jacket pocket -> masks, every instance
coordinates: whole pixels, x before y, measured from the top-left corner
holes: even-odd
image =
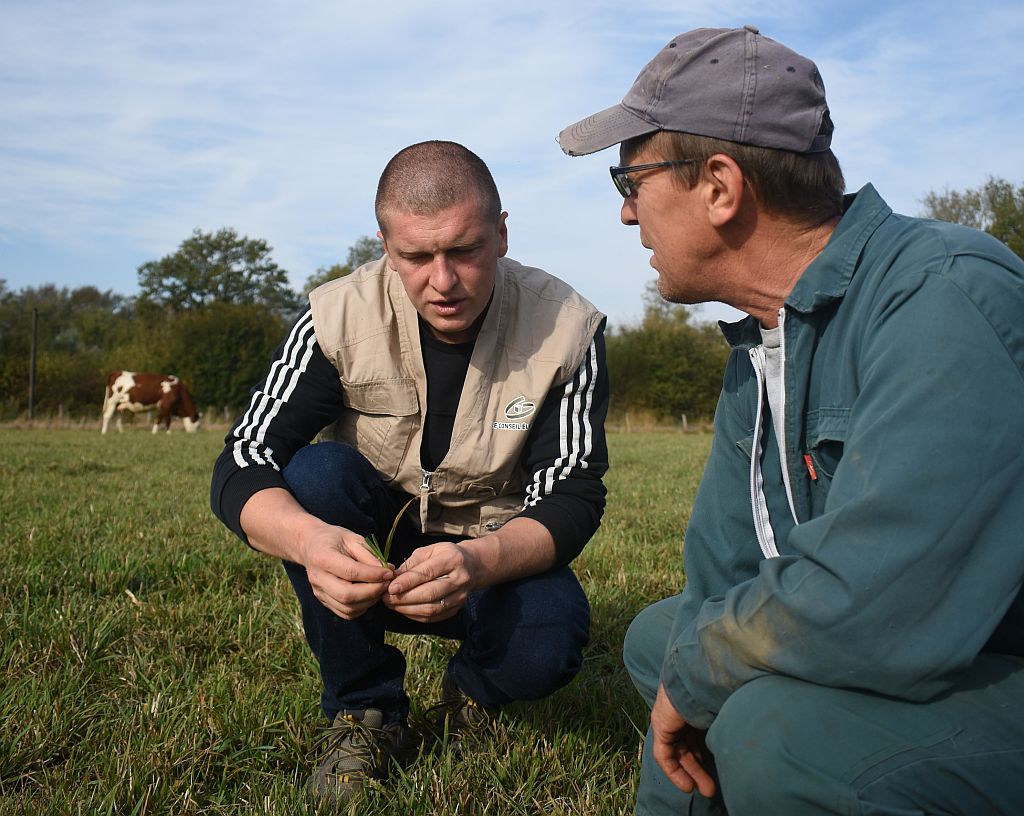
[[[744,437],[735,441],[735,445],[749,462],[753,457],[754,438],[752,431],[749,436]]]
[[[389,481],[395,478],[405,457],[410,442],[418,426],[420,413],[415,381],[412,377],[359,383],[342,382],[343,394],[346,410],[321,436],[353,445],[375,468],[383,480]]]
[[[808,412],[806,426],[807,454],[810,458],[813,469],[811,488],[812,515],[817,516],[823,513],[833,477],[842,458],[848,431],[850,412],[847,408],[827,407]]]

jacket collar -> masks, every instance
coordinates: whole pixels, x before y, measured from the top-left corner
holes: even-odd
[[[810,313],[844,297],[855,274],[862,252],[870,237],[892,211],[869,182],[857,194],[844,196],[844,213],[824,249],[807,268],[798,280],[785,301],[786,306],[800,312]],[[735,322],[718,322],[723,334],[733,347],[753,346],[762,342],[757,320],[749,316]]]
[[[804,272],[785,301],[786,305],[801,312],[811,312],[844,296],[854,276],[864,247],[875,230],[893,212],[870,184],[866,184],[857,194],[844,197],[844,214],[824,249]]]

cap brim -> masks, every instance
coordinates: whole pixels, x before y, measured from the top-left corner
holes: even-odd
[[[567,155],[578,156],[590,154],[632,138],[659,130],[659,126],[640,117],[619,104],[584,119],[562,130],[558,137],[559,146]]]

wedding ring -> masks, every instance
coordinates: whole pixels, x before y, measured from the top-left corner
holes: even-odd
[[[446,607],[446,604],[445,599],[443,596],[439,601],[440,606],[443,611]]]

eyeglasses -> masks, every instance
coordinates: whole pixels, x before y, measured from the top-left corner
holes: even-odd
[[[613,166],[609,168],[613,183],[621,195],[625,198],[629,198],[634,191],[628,175],[630,172],[674,166],[698,162],[697,158],[684,160],[666,161],[661,162],[628,166]]]

